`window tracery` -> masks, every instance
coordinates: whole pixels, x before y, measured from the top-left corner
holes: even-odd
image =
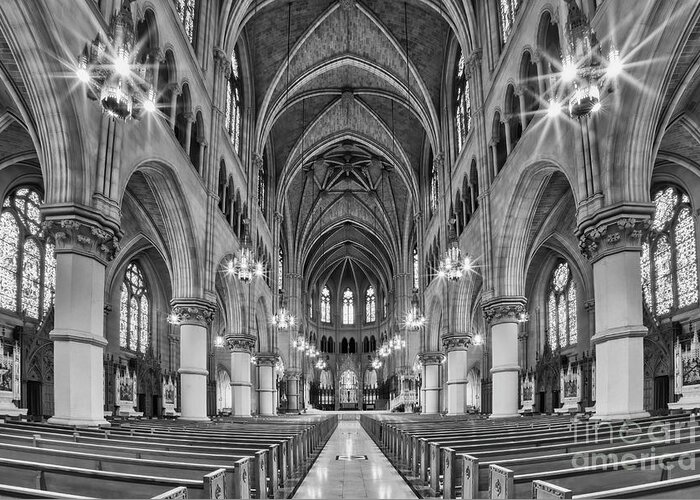
[[[471,127],[471,113],[470,90],[468,75],[464,55],[460,49],[457,65],[455,81],[455,115],[457,138],[457,152],[461,151],[466,142],[466,139]]]
[[[135,352],[146,353],[150,345],[150,304],[148,296],[148,290],[141,267],[135,262],[131,262],[127,267],[120,289],[120,347]]]
[[[324,286],[322,290],[320,299],[320,303],[321,323],[330,323],[330,292],[327,286]]]
[[[231,56],[231,70],[228,82],[225,107],[226,127],[235,152],[239,155],[241,139],[242,90],[242,82],[240,77],[238,55],[235,49]]]
[[[577,344],[577,299],[576,286],[567,263],[562,261],[555,268],[552,275],[547,303],[547,319],[548,343],[553,350],[558,347],[563,348]]]
[[[196,0],[177,0],[176,3],[178,15],[183,26],[187,37],[190,43],[194,44],[195,23],[196,9],[197,7]]]
[[[354,323],[354,294],[350,288],[346,288],[343,294],[342,321],[344,325],[349,325]]]
[[[370,285],[366,291],[365,318],[365,322],[369,323],[376,321],[376,297],[374,288]]]

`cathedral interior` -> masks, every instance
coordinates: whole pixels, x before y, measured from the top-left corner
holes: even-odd
[[[700,399],[700,310],[698,271],[700,195],[700,0],[1,0],[0,13],[0,497],[5,498],[697,498],[700,492],[695,435]]]

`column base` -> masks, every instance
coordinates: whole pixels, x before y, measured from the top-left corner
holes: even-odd
[[[512,414],[508,413],[510,414],[493,414],[489,415],[488,419],[496,419],[515,418],[520,418],[520,415],[517,413]]]
[[[110,427],[111,423],[104,419],[86,419],[66,417],[52,417],[47,420],[48,424],[63,425],[86,427]]]
[[[211,422],[211,418],[207,417],[197,417],[191,416],[193,417],[180,416],[177,421],[182,421],[203,422]]]
[[[649,417],[650,416],[649,412],[643,411],[632,413],[621,413],[605,414],[606,415],[599,414],[593,414],[589,420],[594,421],[605,421],[626,420]]]

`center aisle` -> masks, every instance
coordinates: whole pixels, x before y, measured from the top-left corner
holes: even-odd
[[[329,440],[293,498],[297,499],[358,498],[371,498],[384,499],[389,498],[412,499],[417,497],[356,420],[340,420],[336,430]]]

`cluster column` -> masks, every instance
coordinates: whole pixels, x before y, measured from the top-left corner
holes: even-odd
[[[445,355],[441,352],[424,352],[419,354],[419,359],[423,367],[423,408],[422,413],[427,414],[434,414],[439,412],[440,390],[440,366],[445,360]]]
[[[493,383],[492,413],[490,418],[504,418],[518,416],[518,396],[519,374],[520,367],[518,363],[518,324],[525,313],[526,298],[519,296],[513,297],[501,297],[488,301],[484,306],[484,314],[487,324],[491,325],[492,355],[492,366],[491,371]]]
[[[208,327],[213,319],[214,311],[213,305],[201,299],[174,299],[172,303],[172,316],[177,318],[177,323],[180,327],[180,367],[178,371],[181,377],[182,409],[181,420],[208,421],[206,400],[207,390],[207,336]]]
[[[251,411],[252,386],[251,379],[251,353],[255,347],[256,339],[253,335],[243,334],[231,335],[226,337],[226,342],[231,354],[231,380],[232,412],[233,416],[242,417],[251,417]]]
[[[261,353],[256,356],[256,360],[258,368],[258,378],[259,416],[272,416],[276,414],[275,393],[276,393],[275,380],[275,368],[280,356],[274,353]]]
[[[644,362],[643,338],[647,330],[643,325],[642,310],[642,296],[640,271],[641,237],[650,226],[650,213],[648,207],[626,207],[626,214],[620,214],[621,208],[611,210],[607,218],[605,213],[597,219],[598,223],[579,230],[581,251],[593,264],[595,308],[595,333],[591,340],[595,347],[596,357],[595,386],[596,390],[595,419],[604,420],[635,418],[648,415],[643,409],[643,390]]]
[[[300,410],[299,393],[299,384],[301,373],[301,369],[288,369],[285,374],[286,385],[287,391],[286,390],[287,398],[287,411],[292,412],[297,412]]]
[[[447,353],[447,406],[448,414],[464,414],[466,410],[467,376],[468,364],[468,349],[471,344],[471,336],[465,335],[454,334],[443,337],[442,343]]]
[[[107,341],[104,336],[104,292],[106,263],[113,258],[118,246],[116,228],[106,228],[92,219],[87,211],[73,214],[67,217],[53,214],[48,206],[44,211],[44,227],[49,239],[55,243],[56,259],[56,282],[54,328],[50,334],[54,347],[54,392],[55,408],[54,415],[49,421],[56,424],[88,426],[110,425],[104,418],[104,379],[103,354]]]

